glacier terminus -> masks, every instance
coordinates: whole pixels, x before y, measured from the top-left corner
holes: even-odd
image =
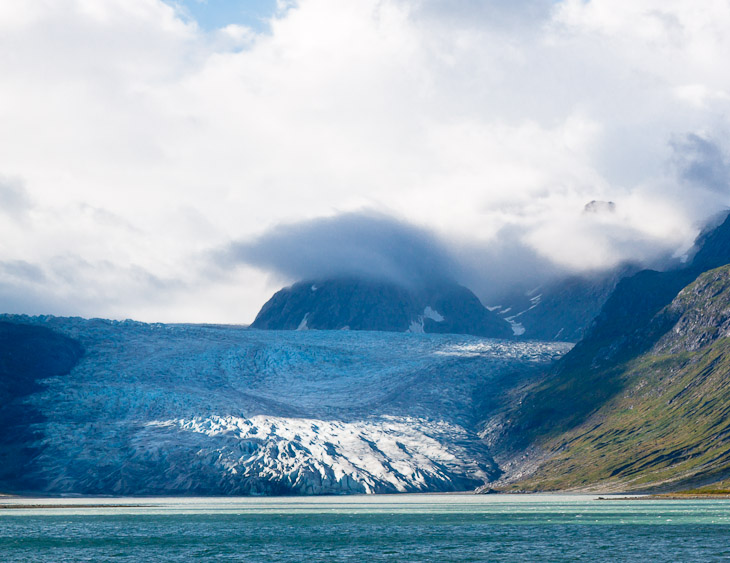
[[[485,401],[501,391],[513,378],[546,365],[571,348],[567,343],[505,341],[464,335],[334,331],[266,331],[233,326],[147,324],[129,321],[49,317],[4,317],[4,321],[44,327],[79,343],[84,353],[69,373],[40,380],[36,390],[14,400],[35,414],[29,420],[19,452],[25,452],[23,479],[11,487],[54,494],[164,495],[169,494],[263,495],[467,491],[498,478],[501,472],[479,432]]]

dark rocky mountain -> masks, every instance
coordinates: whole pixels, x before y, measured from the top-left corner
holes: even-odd
[[[505,459],[513,456],[514,475],[522,473],[517,488],[554,489],[601,484],[601,488],[631,489],[672,488],[730,477],[730,441],[730,427],[726,422],[730,401],[726,391],[730,382],[730,342],[727,328],[730,311],[730,253],[730,217],[718,227],[698,237],[694,259],[683,268],[665,272],[645,270],[620,281],[583,338],[552,370],[542,382],[532,386],[501,418],[488,424],[489,440],[502,444]],[[540,453],[528,465],[514,456],[529,449]]]
[[[620,280],[638,271],[638,267],[631,265],[625,265],[608,271],[590,275],[574,275],[551,282],[528,292],[516,292],[505,296],[499,301],[504,304],[490,308],[513,325],[517,334],[522,338],[529,339],[574,342],[580,341],[589,326],[613,291]]]
[[[638,299],[644,303],[626,302],[617,309],[630,305],[631,324],[641,327],[646,321],[646,315],[668,304],[679,290],[703,272],[730,262],[730,224],[727,216],[720,221],[709,226],[698,238],[691,253],[692,259],[686,264],[654,275],[642,273],[634,281],[627,281],[617,288],[619,282],[640,272],[641,268],[634,264],[624,264],[614,269],[590,275],[578,275],[565,277],[526,292],[520,291],[501,296],[491,309],[513,325],[517,334],[522,338],[528,339],[579,342],[596,324],[599,332],[615,322],[609,318],[617,308],[611,305],[602,313],[605,318],[595,323],[609,297],[618,289],[617,302],[630,300],[629,294],[643,294]],[[614,203],[593,201],[585,206],[585,213],[612,212],[615,207]],[[620,324],[620,330],[625,330],[624,320]]]
[[[12,322],[0,321],[0,482],[8,484],[16,490],[31,490],[34,484],[25,480],[24,466],[38,453],[29,444],[34,443],[32,425],[41,420],[41,414],[22,402],[25,397],[42,389],[39,379],[68,374],[83,356],[82,346],[75,340],[44,327]]]
[[[484,307],[478,298],[468,289],[455,283],[440,283],[423,289],[409,289],[389,282],[348,278],[300,282],[279,291],[264,305],[251,326],[262,329],[288,330],[305,329],[336,330],[340,329],[465,334],[498,338],[510,338],[513,333],[508,322]]]

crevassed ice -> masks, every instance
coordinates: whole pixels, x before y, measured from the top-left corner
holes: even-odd
[[[249,418],[215,415],[210,417],[148,422],[148,429],[190,433],[199,448],[205,448],[212,438],[224,438],[230,443],[238,442],[247,446],[220,450],[218,462],[225,472],[245,478],[266,475],[274,480],[285,481],[304,492],[320,493],[329,490],[341,490],[347,492],[410,491],[427,490],[438,484],[449,487],[452,469],[459,468],[467,479],[482,483],[488,479],[490,466],[481,464],[464,462],[470,453],[457,443],[469,439],[468,431],[458,425],[406,417],[383,417],[379,419],[347,422],[314,419],[256,416]]]
[[[80,340],[87,354],[70,375],[44,380],[45,389],[27,400],[42,416],[35,428],[41,453],[27,473],[49,492],[136,494],[245,494],[386,492],[469,490],[496,476],[499,471],[475,429],[475,394],[520,366],[533,366],[550,361],[571,347],[563,343],[510,342],[467,336],[338,331],[257,331],[234,327],[124,323],[51,318],[42,322]]]

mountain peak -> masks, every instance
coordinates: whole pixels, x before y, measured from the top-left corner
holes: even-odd
[[[457,333],[508,339],[513,333],[508,323],[484,307],[477,297],[467,288],[453,282],[441,282],[417,289],[403,287],[391,282],[349,278],[301,281],[279,291],[263,306],[252,325],[253,328],[282,330],[310,329],[333,330],[346,329],[402,332]]]

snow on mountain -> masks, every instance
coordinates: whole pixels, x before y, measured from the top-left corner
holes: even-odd
[[[38,490],[57,493],[172,494],[246,494],[387,492],[468,490],[498,476],[499,470],[476,432],[475,393],[520,368],[544,364],[571,348],[563,343],[511,342],[459,335],[412,334],[336,331],[264,331],[228,326],[171,325],[56,318],[23,319],[44,326],[80,341],[86,353],[69,375],[45,378],[43,389],[24,398],[26,407],[39,412],[33,427],[33,447],[40,452],[27,467],[26,481]]]

